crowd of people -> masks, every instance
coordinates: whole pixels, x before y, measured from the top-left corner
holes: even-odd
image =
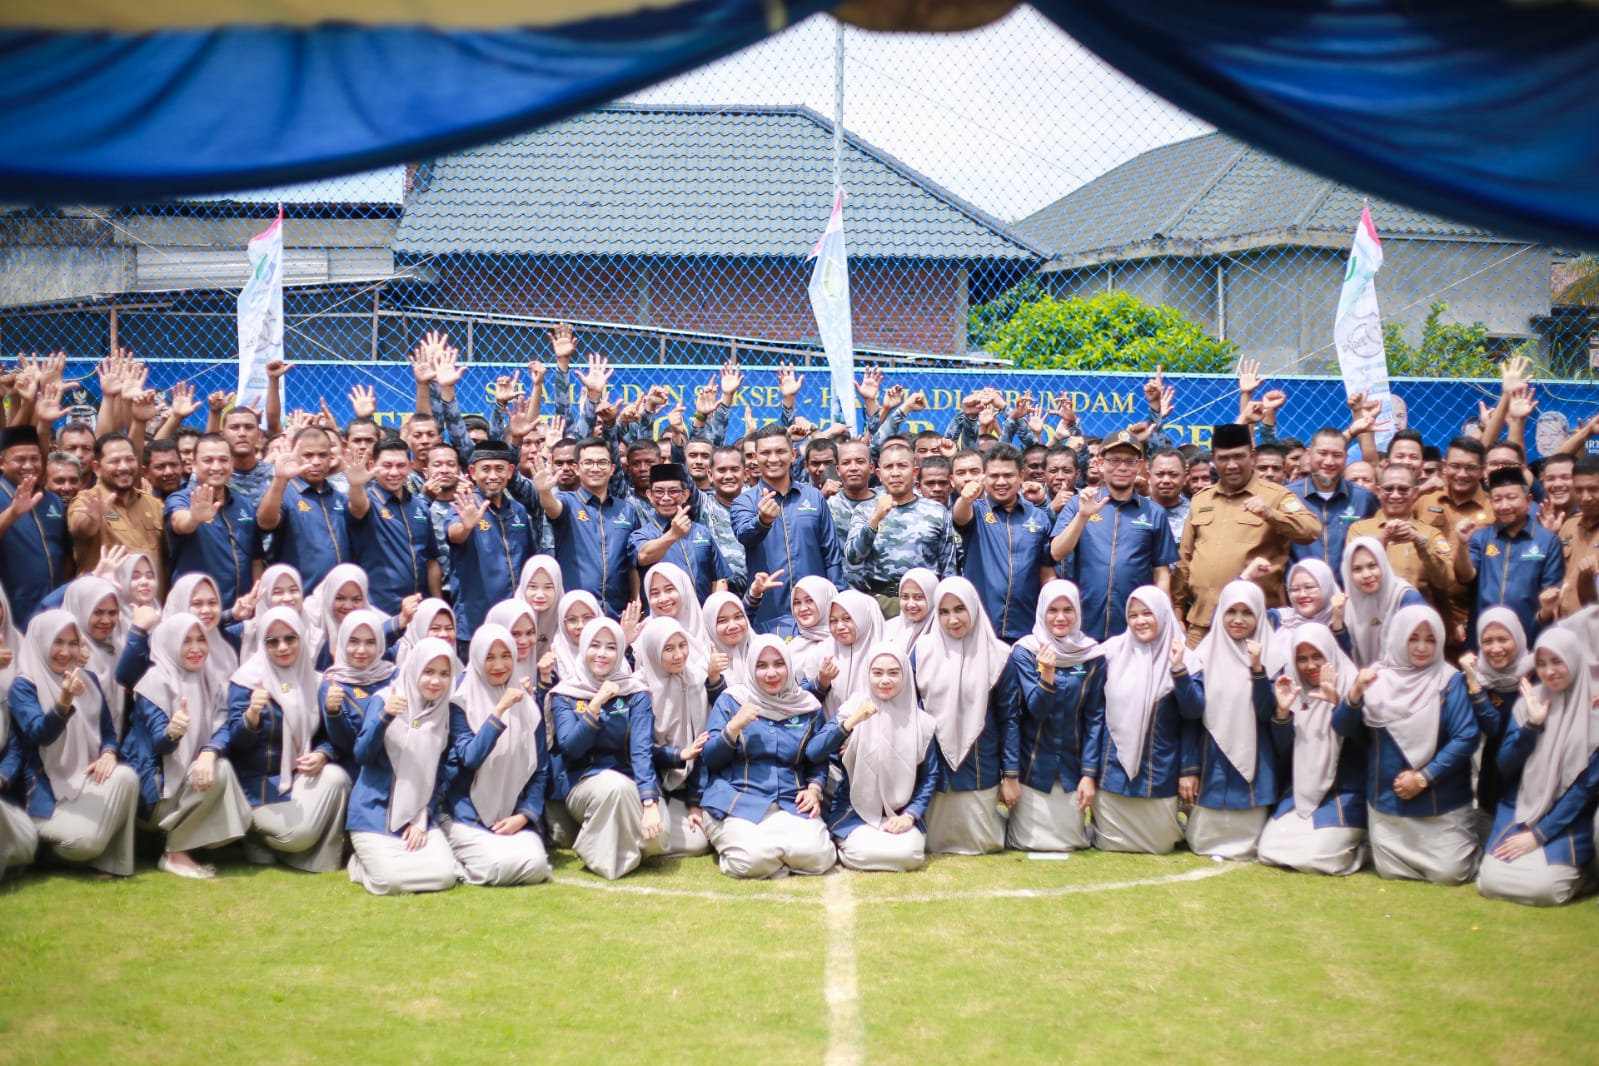
[[[131,876],[140,831],[160,837],[159,870],[185,878],[215,877],[206,853],[236,844],[245,861],[347,875],[374,894],[544,881],[550,848],[571,848],[601,878],[621,878],[650,856],[711,854],[732,878],[919,868],[929,853],[1175,850],[1337,876],[1373,866],[1378,876],[1477,886],[1485,896],[1543,906],[1569,902],[1592,885],[1599,768],[1599,460],[1584,453],[1597,418],[1530,469],[1523,434],[1536,403],[1524,361],[1507,361],[1499,398],[1453,440],[1428,442],[1401,425],[1379,453],[1376,404],[1352,396],[1348,422],[1293,441],[1275,431],[1289,396],[1240,363],[1237,420],[1215,426],[1207,449],[1171,443],[1177,396],[1158,371],[1145,387],[1146,418],[1103,437],[1086,436],[1069,400],[972,392],[942,432],[905,430],[928,400],[868,370],[857,384],[865,434],[797,416],[804,376],[779,368],[777,421],[729,427],[746,374],[731,360],[683,402],[645,381],[619,401],[612,368],[557,327],[552,362],[486,382],[487,415],[461,413],[462,366],[447,337],[431,333],[414,352],[415,408],[396,429],[377,424],[372,390],[352,389],[353,420],[282,408],[289,363],[272,363],[263,411],[177,385],[167,397],[146,388],[147,368],[121,351],[101,364],[98,414],[64,421],[63,358],[27,358],[0,378],[8,409],[0,444],[0,869],[32,863],[44,846],[56,861]]]

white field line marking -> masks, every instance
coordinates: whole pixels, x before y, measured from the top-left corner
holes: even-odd
[[[822,897],[827,921],[827,942],[824,972],[824,989],[829,1021],[828,1049],[824,1060],[827,1066],[857,1066],[864,1061],[864,1028],[858,1004],[858,984],[855,942],[855,913],[856,901],[851,885],[851,875],[841,870],[827,878]]]
[[[1245,863],[1227,863],[1160,877],[1116,882],[1090,883],[1034,889],[988,889],[862,898],[861,903],[885,904],[972,900],[979,899],[1020,899],[1043,898],[1104,892],[1198,881],[1223,875],[1249,865]]]
[[[769,892],[741,894],[715,891],[666,888],[622,882],[612,882],[580,876],[571,877],[558,875],[550,878],[551,884],[608,892],[739,902],[758,902],[766,900],[773,900],[787,904],[819,904],[823,902],[820,896]]]

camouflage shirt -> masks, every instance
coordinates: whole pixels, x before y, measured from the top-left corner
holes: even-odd
[[[729,572],[728,581],[729,590],[742,594],[747,587],[748,582],[746,553],[744,547],[737,539],[733,531],[729,509],[711,493],[701,492],[699,496],[700,519],[715,541]]]
[[[875,531],[870,524],[873,507],[855,508],[845,545],[845,569],[847,579],[859,574],[860,582],[850,582],[864,591],[897,588],[906,571],[923,566],[945,578],[956,572],[955,543],[951,515],[941,504],[917,496],[911,502],[894,507],[883,519]]]
[[[861,513],[869,516],[876,503],[877,491],[863,500],[851,500],[841,490],[828,499],[827,503],[842,546],[846,543],[856,514]],[[846,586],[863,590],[867,587],[863,567],[851,562],[846,551],[843,563],[843,575]]]

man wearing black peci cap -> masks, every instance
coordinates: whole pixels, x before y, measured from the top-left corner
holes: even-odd
[[[1455,578],[1461,586],[1473,592],[1471,615],[1467,625],[1467,643],[1476,650],[1476,618],[1489,607],[1506,606],[1516,613],[1531,648],[1544,625],[1553,621],[1565,575],[1563,552],[1559,537],[1529,518],[1530,494],[1520,467],[1509,467],[1492,472],[1488,479],[1488,501],[1494,520],[1492,526],[1476,530],[1473,517],[1460,518],[1455,534],[1467,545],[1455,558]]]
[[[57,494],[45,490],[43,483],[43,455],[38,432],[33,425],[18,425],[0,429],[0,582],[8,597],[15,626],[23,629],[46,595],[71,577],[71,556],[65,504]]]
[[[1194,647],[1207,631],[1222,587],[1240,576],[1252,560],[1263,559],[1266,569],[1253,577],[1263,590],[1268,607],[1284,605],[1284,579],[1291,543],[1309,543],[1321,533],[1320,522],[1291,490],[1259,479],[1254,473],[1252,436],[1249,426],[1233,423],[1215,426],[1211,447],[1218,482],[1195,493],[1180,547],[1173,599],[1178,616],[1186,619],[1189,644]]]
[[[630,536],[645,594],[649,592],[642,582],[643,574],[660,561],[674,562],[691,576],[701,602],[713,593],[726,589],[729,570],[710,530],[701,523],[693,521],[687,504],[690,481],[686,468],[676,463],[655,463],[649,469],[646,496],[649,505],[636,508],[639,522]]]

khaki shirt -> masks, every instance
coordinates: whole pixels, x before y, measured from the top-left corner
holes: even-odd
[[[1390,564],[1395,574],[1408,582],[1429,602],[1442,609],[1447,605],[1447,598],[1453,585],[1454,550],[1451,537],[1440,531],[1429,536],[1426,548],[1421,548],[1412,541],[1389,542],[1383,527],[1386,517],[1380,514],[1355,522],[1349,532],[1348,543],[1362,536],[1372,537],[1384,543]],[[1429,524],[1413,517],[1411,522],[1420,530],[1426,529]]]
[[[1251,559],[1262,556],[1270,561],[1273,569],[1258,581],[1269,607],[1285,605],[1284,580],[1291,543],[1312,543],[1321,532],[1321,523],[1293,491],[1256,477],[1234,494],[1227,495],[1218,484],[1194,494],[1181,542],[1174,586],[1174,604],[1196,628],[1208,628],[1223,586],[1238,577]],[[1254,495],[1270,508],[1265,518],[1249,513],[1243,505]]]
[[[121,544],[131,553],[147,554],[155,564],[160,589],[166,589],[166,568],[163,549],[163,504],[149,492],[135,489],[133,505],[125,508],[117,504],[109,490],[99,485],[79,492],[67,509],[69,533],[74,520],[83,514],[86,496],[92,493],[107,498],[110,502],[109,510],[95,533],[88,537],[72,536],[74,557],[78,574],[91,574],[99,561],[104,547],[111,544]]]
[[[1479,489],[1464,504],[1456,505],[1450,498],[1447,490],[1437,490],[1419,497],[1415,507],[1417,518],[1440,529],[1450,540],[1452,551],[1466,551],[1466,545],[1456,536],[1456,527],[1462,519],[1470,518],[1478,530],[1495,523],[1486,491]],[[1473,588],[1451,581],[1448,596],[1451,629],[1466,624],[1470,616],[1473,597]]]
[[[1566,577],[1559,607],[1559,617],[1566,618],[1582,608],[1578,597],[1579,581],[1578,569],[1585,560],[1599,558],[1599,527],[1591,528],[1584,526],[1582,515],[1578,512],[1563,523],[1558,534],[1562,543]]]

